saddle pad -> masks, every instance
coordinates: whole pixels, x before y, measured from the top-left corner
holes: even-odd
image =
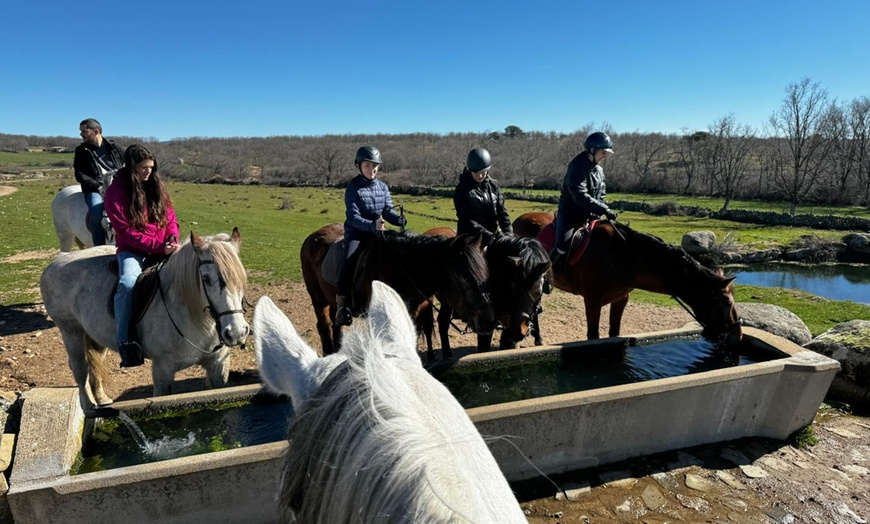
[[[576,229],[571,243],[569,265],[576,263],[585,251],[591,241],[591,237],[590,233],[599,220],[593,220],[582,226]],[[549,253],[555,244],[556,231],[555,226],[555,221],[544,227],[537,235],[537,239]]]
[[[331,284],[337,287],[338,283],[342,258],[344,257],[345,245],[344,238],[332,244],[323,260],[321,267],[321,273],[324,279]]]
[[[146,260],[143,272],[138,277],[133,292],[133,310],[131,315],[130,330],[132,336],[136,324],[141,320],[157,293],[159,280],[158,273],[160,268],[167,257],[155,257]],[[110,270],[115,277],[113,286],[107,301],[107,307],[110,317],[114,319],[114,300],[119,278],[119,270],[117,257],[113,257],[108,264]],[[139,340],[136,338],[129,338],[129,340]]]

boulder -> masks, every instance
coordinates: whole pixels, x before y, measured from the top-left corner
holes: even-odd
[[[837,325],[814,339],[804,347],[832,358],[840,362],[842,368],[835,378],[830,391],[833,396],[857,404],[865,406],[870,405],[870,321],[862,320],[852,320]]]
[[[864,255],[870,255],[870,234],[854,233],[845,236],[842,240],[848,251]]]
[[[787,309],[780,306],[762,303],[749,303],[743,302],[737,304],[737,310],[743,321],[743,325],[760,329],[789,340],[799,345],[804,345],[812,340],[812,334],[803,321],[796,315]]]
[[[681,246],[689,255],[700,255],[707,254],[714,250],[717,245],[717,241],[715,233],[711,231],[695,231],[684,234],[681,241]]]

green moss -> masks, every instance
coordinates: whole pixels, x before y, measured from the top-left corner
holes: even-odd
[[[792,434],[789,439],[789,443],[794,447],[800,449],[805,449],[814,446],[818,443],[818,439],[815,435],[811,424]]]

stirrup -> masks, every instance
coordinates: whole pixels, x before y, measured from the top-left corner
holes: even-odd
[[[352,324],[352,314],[350,308],[346,307],[341,307],[343,308],[338,309],[335,320],[336,325],[341,326],[348,326]]]
[[[121,358],[120,368],[138,367],[144,364],[144,357],[140,344],[134,341],[128,341],[119,343],[119,351]]]

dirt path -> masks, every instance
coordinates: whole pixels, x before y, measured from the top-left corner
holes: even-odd
[[[520,503],[531,523],[574,524],[641,522],[655,524],[667,522],[864,523],[870,515],[870,419],[822,411],[813,426],[820,442],[815,447],[799,451],[783,442],[764,439],[749,439],[644,457],[625,463],[556,476],[553,480],[564,486],[579,486],[581,493],[575,501],[554,500],[555,488],[544,480],[515,485]],[[58,330],[45,316],[41,303],[0,307],[0,390],[10,391],[74,385]],[[547,342],[556,343],[585,339],[582,298],[555,291],[543,299],[542,331]],[[315,348],[319,347],[313,312],[302,285],[251,285],[247,297],[253,303],[265,293],[291,318],[301,336]],[[682,309],[629,304],[623,324],[625,334],[680,327],[692,320]],[[117,399],[143,398],[151,394],[150,363],[138,368],[120,370],[117,356],[111,352],[108,358],[113,380],[107,392]],[[230,385],[257,383],[256,364],[251,347],[233,352]],[[196,367],[178,373],[175,391],[179,392],[203,389],[204,373]],[[452,334],[451,343],[458,353],[470,352],[476,343],[473,335]],[[739,457],[763,471],[764,477],[752,478],[733,461]]]
[[[11,194],[17,191],[17,187],[7,186],[0,186],[0,197],[6,196]]]

